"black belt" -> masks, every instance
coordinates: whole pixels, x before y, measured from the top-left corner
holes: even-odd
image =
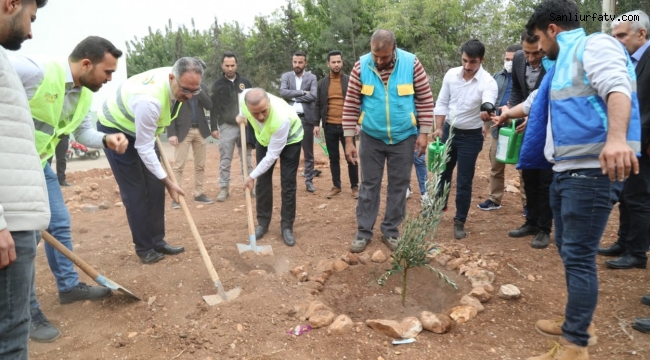
[[[190,127],[193,128],[199,128],[199,124],[197,123],[191,123]]]
[[[338,124],[326,123],[326,126],[329,127],[342,128],[342,124]]]
[[[459,134],[473,134],[480,133],[482,132],[482,128],[472,129],[463,129],[453,128],[453,132]]]

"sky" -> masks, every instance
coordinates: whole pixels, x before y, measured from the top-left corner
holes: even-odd
[[[253,25],[255,16],[268,15],[286,4],[285,0],[237,0],[233,1],[215,0],[194,0],[183,2],[176,0],[51,0],[44,8],[38,10],[36,22],[32,25],[33,40],[25,41],[19,55],[65,59],[76,45],[87,36],[94,35],[104,37],[126,53],[125,42],[135,36],[139,38],[148,34],[148,28],[163,30],[170,18],[174,28],[183,24],[190,28],[192,19],[199,30],[208,29],[216,16],[220,23],[236,21],[249,28]],[[94,96],[92,110],[99,110],[108,92],[116,90],[120,83],[126,79],[126,60],[120,59],[112,81],[107,84]]]

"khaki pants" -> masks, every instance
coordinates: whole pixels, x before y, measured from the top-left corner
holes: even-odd
[[[173,173],[176,178],[178,185],[182,187],[182,174],[188,155],[190,146],[192,146],[194,162],[194,196],[197,197],[203,194],[204,169],[206,158],[206,141],[202,136],[198,128],[190,128],[188,133],[185,139],[175,147]]]
[[[497,205],[501,205],[501,201],[504,194],[504,178],[506,164],[500,162],[496,160],[496,155],[498,140],[490,136],[491,142],[489,152],[490,164],[491,162],[489,199]],[[520,193],[522,205],[526,207],[526,195],[524,189],[524,183],[521,175],[521,171],[519,171],[520,185]]]
[[[241,141],[241,135],[239,126],[228,124],[222,124],[219,128],[219,148],[220,156],[219,179],[220,187],[229,187],[229,183],[231,178],[230,173],[231,165],[235,147],[237,147],[241,163],[243,165]],[[248,175],[253,171],[253,165],[251,153],[253,148],[249,145],[247,145],[246,153],[247,159]],[[243,179],[243,167],[242,168],[241,173]]]

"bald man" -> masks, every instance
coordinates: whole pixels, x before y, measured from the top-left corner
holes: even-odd
[[[240,103],[240,115],[236,117],[239,124],[248,122],[252,127],[257,140],[256,149],[257,166],[244,182],[244,187],[252,191],[256,179],[257,181],[256,189],[257,195],[256,205],[258,225],[255,230],[256,239],[261,239],[268,230],[271,219],[273,204],[273,191],[272,180],[274,165],[279,157],[280,161],[282,198],[281,215],[281,230],[284,243],[288,246],[294,246],[293,224],[295,219],[296,203],[296,175],[300,159],[301,143],[303,136],[303,128],[300,118],[292,106],[288,104],[282,99],[269,94],[261,88],[256,88],[246,91]]]

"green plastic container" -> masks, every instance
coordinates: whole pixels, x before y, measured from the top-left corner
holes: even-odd
[[[514,120],[510,122],[512,126],[500,128],[499,133],[496,154],[496,160],[502,163],[509,164],[516,164],[518,161],[520,151],[523,138],[523,134],[516,133],[516,125]]]
[[[443,158],[445,150],[445,143],[441,142],[439,137],[437,137],[435,142],[433,142],[428,146],[427,167],[430,172],[431,172],[434,165],[443,162],[444,160]],[[442,164],[442,170],[444,171],[446,168],[446,164]]]

